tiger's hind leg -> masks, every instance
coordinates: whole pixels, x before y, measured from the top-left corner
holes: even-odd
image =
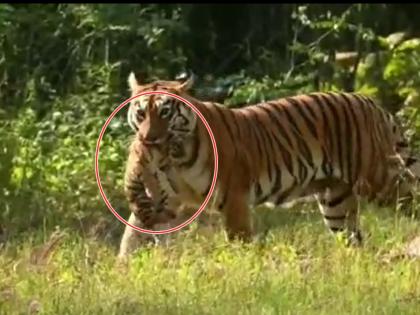
[[[399,190],[402,192],[399,194],[403,196],[402,203],[402,211],[406,213],[416,217],[420,215],[420,213],[416,213],[413,207],[413,202],[417,191],[420,178],[420,159],[416,156],[412,156],[405,160],[406,170],[400,181],[400,185]]]
[[[318,204],[320,211],[323,216],[324,222],[331,232],[335,234],[339,232],[345,232],[347,236],[347,241],[349,245],[358,246],[362,244],[362,235],[359,228],[358,204],[356,195],[354,194],[352,188],[348,185],[343,183],[339,183],[333,187],[329,187],[323,195],[321,195],[321,198],[317,197]]]
[[[388,205],[393,204],[390,206],[396,206],[402,214],[407,215],[411,217],[416,215],[413,202],[415,197],[415,192],[418,181],[418,178],[414,177],[410,170],[407,170],[398,177],[398,180],[394,187],[393,191],[389,192],[388,197],[389,195]]]
[[[390,171],[394,173],[398,178],[398,182],[393,192],[391,192],[391,199],[394,204],[398,204],[401,212],[406,215],[413,216],[417,216],[420,214],[416,213],[414,208],[413,210],[413,202],[420,179],[420,157],[418,153],[411,150],[406,144],[402,147],[397,145],[397,151],[398,153],[390,164]],[[398,145],[404,144],[402,141]]]
[[[377,200],[381,206],[395,207],[403,214],[411,217],[416,215],[413,201],[416,193],[416,189],[420,178],[420,163],[416,158],[412,157],[402,159],[399,155],[397,155],[389,160],[388,169],[388,176],[389,182],[384,186],[384,190],[377,196]]]

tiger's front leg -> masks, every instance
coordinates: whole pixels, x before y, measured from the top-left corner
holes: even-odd
[[[251,217],[249,206],[246,201],[246,195],[238,192],[229,192],[229,196],[227,198],[226,203],[223,208],[223,212],[225,217],[225,224],[229,241],[230,240],[235,240],[235,239],[247,242],[251,240],[253,235]]]
[[[248,242],[252,240],[253,232],[251,212],[248,202],[251,185],[253,179],[252,166],[248,162],[245,155],[241,156],[237,154],[236,158],[232,157],[231,161],[235,161],[235,164],[225,164],[221,166],[232,171],[222,172],[219,181],[224,184],[220,186],[219,191],[220,196],[218,208],[222,211],[225,221],[226,232],[229,240],[234,240],[236,239],[244,242]]]

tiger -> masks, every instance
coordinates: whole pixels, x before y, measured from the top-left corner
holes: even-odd
[[[362,94],[345,92],[315,92],[290,96],[249,105],[239,108],[229,108],[219,103],[199,101],[189,93],[194,81],[190,78],[183,81],[156,81],[142,85],[132,72],[128,80],[132,96],[149,91],[163,91],[178,95],[193,104],[205,118],[212,130],[217,146],[219,165],[215,192],[212,197],[213,203],[223,216],[226,233],[229,240],[250,241],[254,234],[250,208],[268,202],[279,205],[307,196],[315,196],[325,224],[332,234],[344,233],[349,245],[360,246],[363,242],[359,221],[359,200],[364,197],[370,202],[376,201],[384,205],[389,205],[399,200],[411,200],[420,174],[418,158],[408,152],[408,144],[396,119],[371,98]],[[177,163],[172,163],[170,172],[166,174],[178,199],[178,204],[200,205],[204,197],[208,194],[213,177],[214,159],[211,141],[204,124],[198,121],[197,116],[190,108],[171,96],[161,94],[143,96],[130,104],[128,119],[130,126],[138,132],[140,141],[157,151],[161,143],[168,143],[174,134],[189,135],[176,146],[181,153]]]

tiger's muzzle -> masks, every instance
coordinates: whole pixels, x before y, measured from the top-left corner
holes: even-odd
[[[166,139],[162,137],[160,138],[153,138],[149,139],[141,137],[140,136],[140,140],[144,146],[149,147],[150,147],[158,146],[165,142]]]

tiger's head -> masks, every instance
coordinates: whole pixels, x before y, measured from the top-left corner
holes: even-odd
[[[147,146],[158,146],[166,141],[172,136],[178,136],[182,137],[187,136],[195,130],[197,123],[197,118],[195,113],[186,105],[182,102],[171,96],[162,94],[155,94],[153,95],[144,95],[131,101],[128,112],[128,122],[131,128],[137,132],[143,144]],[[186,96],[193,83],[192,77],[183,80],[175,81],[157,81],[146,84],[141,84],[138,80],[132,71],[127,79],[132,96],[138,95],[140,93],[151,91],[163,91],[182,96]]]

